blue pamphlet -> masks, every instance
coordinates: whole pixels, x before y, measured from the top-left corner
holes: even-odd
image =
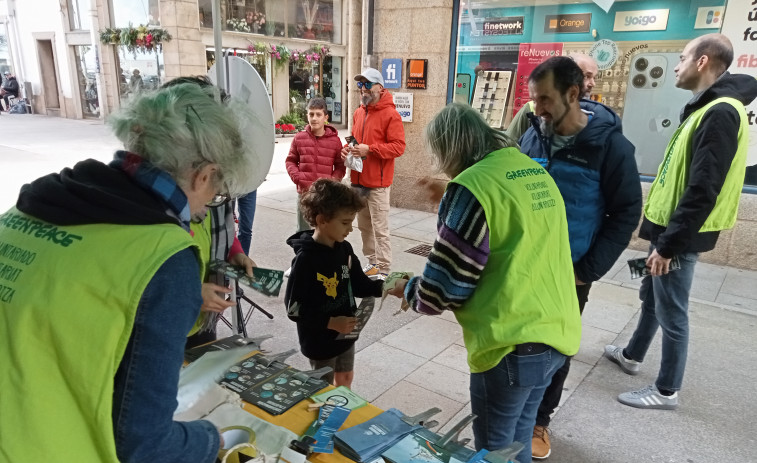
[[[321,414],[329,413],[313,437],[316,441],[312,448],[312,452],[333,454],[334,446],[333,436],[343,424],[350,413],[349,409],[341,407],[334,407],[330,412],[322,407]],[[325,417],[319,417],[319,420]]]
[[[403,414],[396,409],[392,408],[365,422],[338,432],[334,436],[336,447],[347,457],[358,462],[365,463],[373,460],[386,450],[415,430],[420,429],[420,425],[411,425],[402,420]]]

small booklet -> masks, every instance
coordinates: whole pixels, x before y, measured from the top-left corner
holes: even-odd
[[[310,397],[315,403],[325,403],[353,410],[365,406],[368,402],[345,386],[340,386],[319,394]]]
[[[384,460],[391,463],[511,463],[522,449],[524,445],[516,442],[500,450],[493,452],[483,449],[477,452],[465,446],[470,439],[458,440],[460,432],[472,422],[476,415],[470,414],[458,422],[444,435],[437,434],[424,427],[415,430],[381,454]],[[404,419],[412,422],[419,420],[418,416]],[[430,413],[434,410],[430,410],[426,414]]]
[[[650,275],[649,269],[646,265],[647,258],[639,258],[633,259],[627,261],[631,274],[631,278],[635,279]],[[680,263],[678,256],[674,256],[670,261],[669,270],[672,271],[677,270],[681,268]]]
[[[321,409],[318,421],[320,423],[314,435],[315,443],[312,447],[312,452],[319,453],[325,453],[332,454],[334,449],[334,443],[333,436],[344,423],[351,411],[348,409],[340,407],[335,407],[325,410]]]
[[[243,268],[239,267],[235,267],[226,262],[219,260],[215,260],[209,263],[209,270],[217,273],[234,280],[241,284],[261,293],[267,296],[278,297],[283,283],[284,272],[279,270],[267,269],[257,267],[253,267],[253,278],[249,277]]]
[[[257,354],[244,360],[229,368],[220,382],[227,388],[239,394],[242,399],[264,410],[273,415],[278,415],[286,411],[296,404],[328,386],[327,382],[304,372],[295,369],[284,363],[283,359],[297,351],[291,350],[277,356],[268,357],[262,354]],[[319,372],[313,372],[314,376]]]
[[[472,450],[457,446],[454,448],[439,446],[435,441],[439,436],[425,429],[421,429],[405,437],[389,449],[382,453],[382,457],[387,461],[391,463],[466,463],[471,456]]]
[[[334,436],[336,447],[347,457],[357,462],[365,463],[373,460],[413,431],[422,427],[418,424],[412,425],[403,420],[404,415],[396,409],[392,408],[365,422],[338,432]]]
[[[366,297],[361,300],[361,302],[357,308],[355,314],[357,321],[355,326],[351,332],[346,334],[342,333],[338,334],[336,338],[338,340],[356,340],[372,315],[375,307],[375,297]]]

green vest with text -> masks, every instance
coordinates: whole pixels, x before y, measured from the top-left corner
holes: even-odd
[[[451,181],[466,187],[477,199],[483,208],[489,230],[490,254],[473,294],[454,314],[462,327],[470,370],[474,373],[484,372],[494,367],[519,344],[531,342],[547,344],[566,355],[573,355],[578,351],[581,335],[580,313],[577,301],[564,202],[555,183],[545,169],[513,147],[491,153]]]
[[[666,227],[687,186],[690,172],[694,134],[706,112],[714,105],[720,103],[731,104],[740,114],[740,124],[738,134],[738,147],[714,207],[698,232],[708,232],[724,230],[732,228],[736,221],[741,191],[744,183],[748,142],[748,126],[747,117],[743,104],[734,98],[723,97],[715,100],[690,114],[681,126],[677,129],[667,147],[664,159],[659,168],[657,176],[650,189],[644,211],[645,217],[653,223]]]
[[[211,221],[209,212],[201,223],[190,222],[190,228],[193,233],[193,238],[198,248],[198,258],[200,266],[200,281],[204,283],[210,258],[211,240],[211,231],[210,233]],[[207,316],[207,312],[201,312],[198,317],[195,323],[188,334],[188,336],[194,335],[200,330],[204,323]]]
[[[38,220],[13,208],[0,217],[0,426],[2,437],[0,460],[12,462],[118,462],[112,422],[114,379],[131,335],[138,304],[147,285],[164,262],[179,251],[194,245],[191,236],[179,226],[168,224],[136,226],[120,225],[91,225],[57,226]]]

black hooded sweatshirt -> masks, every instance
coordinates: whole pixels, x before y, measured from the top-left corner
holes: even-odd
[[[294,249],[295,255],[285,294],[285,302],[289,318],[297,323],[298,336],[302,352],[308,359],[323,360],[335,357],[345,352],[354,344],[355,340],[337,340],[338,332],[327,328],[330,318],[340,316],[354,316],[356,309],[355,297],[381,297],[383,281],[379,280],[373,281],[363,273],[362,268],[348,241],[335,242],[333,248],[313,241],[313,230],[293,234],[286,242]]]
[[[121,170],[91,159],[77,163],[73,168],[66,168],[59,173],[49,174],[23,186],[20,192],[16,207],[21,211],[34,217],[56,225],[112,224],[128,225],[147,225],[168,223],[179,225],[179,221],[174,217],[166,213],[168,208],[165,202],[153,193],[139,186],[131,177]]]
[[[689,178],[683,194],[666,227],[655,224],[644,217],[640,230],[639,236],[650,241],[662,257],[669,258],[685,252],[704,252],[714,249],[720,232],[698,232],[712,211],[738,148],[737,135],[741,118],[733,106],[727,103],[719,103],[710,108],[702,119],[693,136],[691,164]],[[686,104],[681,113],[681,124],[692,113],[719,97],[732,97],[742,102],[745,106],[751,103],[757,96],[757,81],[753,76],[725,72],[713,85],[696,96]]]

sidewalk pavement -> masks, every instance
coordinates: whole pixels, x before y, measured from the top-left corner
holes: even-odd
[[[688,367],[678,411],[635,410],[616,402],[617,394],[653,383],[660,363],[660,337],[659,333],[638,376],[627,376],[601,355],[606,343],[625,344],[634,330],[639,315],[638,280],[631,280],[625,261],[645,253],[627,249],[604,279],[594,284],[583,317],[582,346],[573,361],[561,403],[551,425],[553,453],[548,461],[571,463],[602,462],[668,462],[673,463],[754,462],[755,437],[750,417],[757,415],[757,355],[754,338],[757,315],[757,272],[701,263],[697,265],[690,307],[691,332]],[[398,312],[399,301],[390,297],[373,317],[357,343],[354,390],[381,408],[395,407],[411,415],[435,406],[443,410],[436,419],[444,432],[470,411],[467,369],[461,331],[452,314],[433,317]],[[118,144],[101,123],[22,115],[1,117],[7,136],[0,143],[0,209],[5,210],[13,204],[20,185],[89,156],[107,161]],[[294,255],[284,241],[295,229],[296,194],[283,165],[292,138],[279,138],[268,179],[259,189],[251,255],[260,267],[286,269]],[[431,245],[435,236],[436,215],[393,207],[390,216],[394,269],[421,273],[426,258],[406,251],[418,246]],[[286,318],[282,294],[279,298],[254,300],[275,315],[273,321],[253,311],[247,327],[251,335],[274,334],[262,347],[275,352],[298,346],[295,325]],[[360,257],[360,235],[356,228],[349,240]],[[308,368],[307,360],[299,354],[289,360],[295,367]],[[473,437],[469,427],[462,436]]]

